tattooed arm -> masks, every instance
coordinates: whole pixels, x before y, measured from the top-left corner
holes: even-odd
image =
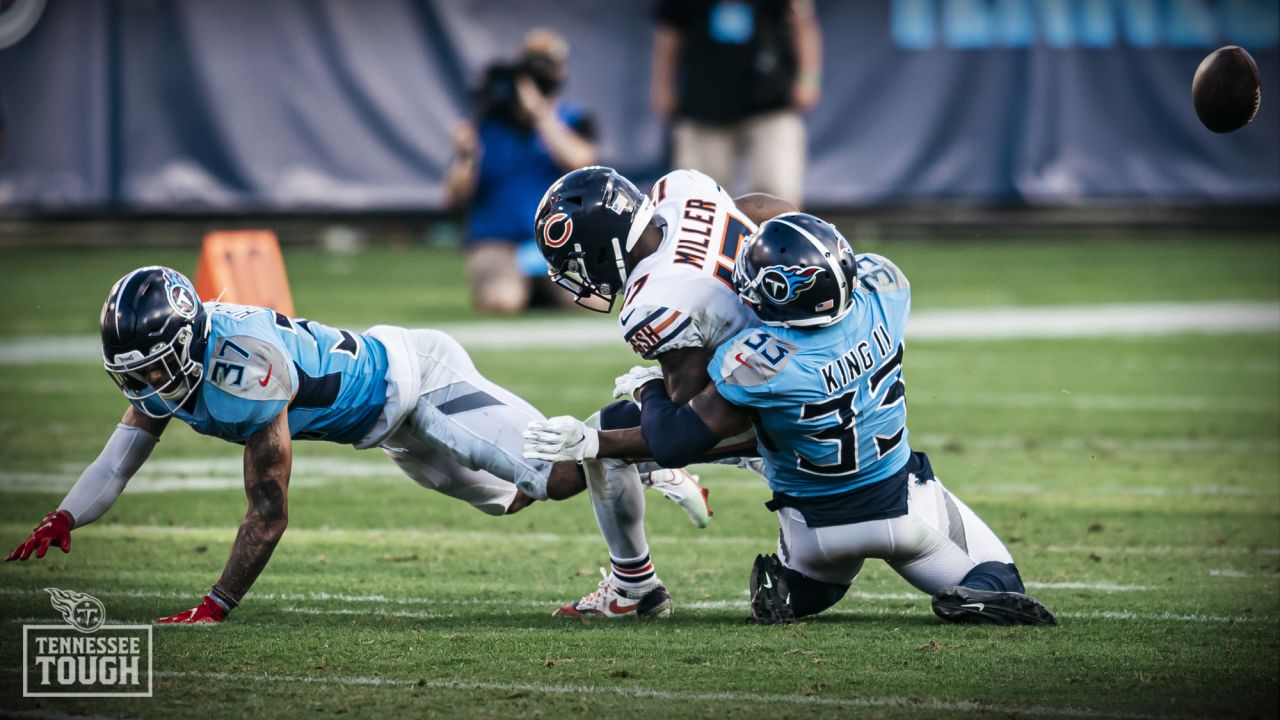
[[[248,509],[241,524],[228,561],[214,589],[217,594],[237,604],[248,591],[269,560],[287,525],[287,492],[291,469],[292,449],[287,413],[285,409],[271,423],[248,438],[245,445],[244,472]]]
[[[283,410],[271,423],[248,438],[245,445],[244,470],[248,508],[234,542],[230,557],[217,583],[197,607],[173,615],[157,619],[155,623],[214,623],[222,621],[248,591],[269,560],[287,525],[287,489],[291,471],[292,449],[287,410]]]

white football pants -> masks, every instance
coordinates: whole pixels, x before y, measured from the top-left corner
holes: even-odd
[[[490,515],[503,515],[515,498],[517,485],[534,497],[544,498],[551,463],[523,458],[523,432],[530,421],[546,417],[522,399],[480,375],[466,351],[454,338],[437,330],[399,330],[402,348],[413,354],[409,361],[393,362],[389,377],[399,382],[417,383],[416,404],[409,408],[399,426],[380,443],[382,448],[404,473],[424,487],[464,501]],[[377,337],[386,344],[396,342],[396,335],[384,328]],[[416,365],[417,378],[404,377]]]
[[[784,565],[813,579],[832,584],[847,585],[853,582],[867,558],[883,559],[900,575],[919,590],[931,595],[941,588],[958,584],[974,566],[985,561],[1013,562],[1009,552],[995,534],[973,511],[935,479],[921,482],[912,474],[908,480],[908,512],[903,516],[844,525],[815,528],[808,527],[799,509],[782,507],[777,513],[780,526],[779,555]]]

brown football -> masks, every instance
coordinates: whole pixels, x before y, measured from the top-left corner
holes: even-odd
[[[1237,46],[1225,46],[1208,55],[1200,64],[1193,79],[1192,92],[1195,111],[1205,127],[1216,133],[1226,133],[1235,131],[1251,121],[1258,111],[1261,101],[1259,72],[1254,59],[1243,49]]]

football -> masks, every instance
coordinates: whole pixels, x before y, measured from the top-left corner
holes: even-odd
[[[1227,133],[1237,130],[1253,120],[1260,106],[1260,78],[1256,63],[1246,50],[1237,46],[1225,46],[1208,55],[1200,64],[1193,79],[1192,93],[1195,110],[1204,126],[1215,133]]]

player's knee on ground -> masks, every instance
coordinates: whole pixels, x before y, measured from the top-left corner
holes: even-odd
[[[967,573],[959,584],[964,587],[997,592],[1010,592],[1025,593],[1025,587],[1014,564],[993,561],[987,561],[977,565]]]
[[[575,463],[558,463],[553,466],[547,482],[547,499],[556,501],[564,500],[583,492],[586,488],[586,478],[581,466]]]
[[[848,592],[849,584],[833,584],[812,579],[793,569],[784,567],[783,575],[791,594],[791,606],[797,618],[816,614],[836,604]]]

